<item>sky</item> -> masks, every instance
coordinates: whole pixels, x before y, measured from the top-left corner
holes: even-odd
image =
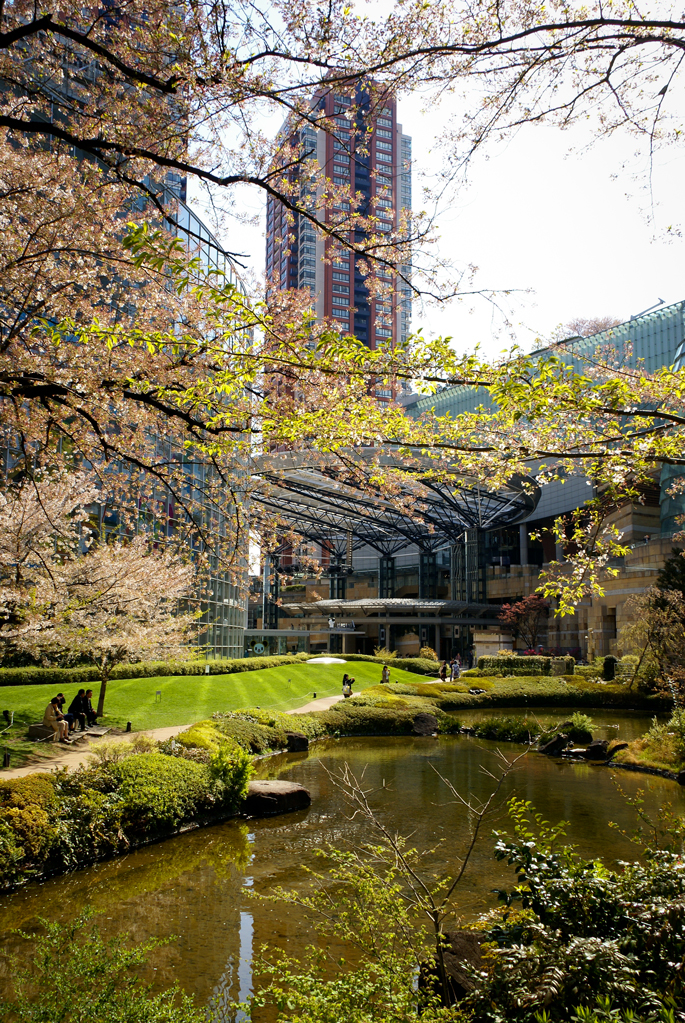
[[[455,349],[466,353],[479,346],[482,354],[494,356],[516,342],[528,350],[547,339],[556,326],[575,317],[612,316],[623,321],[664,299],[665,305],[685,298],[685,240],[674,233],[685,226],[685,151],[675,145],[658,153],[652,175],[651,203],[645,155],[636,153],[637,141],[621,134],[588,146],[591,136],[588,125],[563,131],[553,126],[531,125],[480,155],[471,166],[468,183],[438,217],[439,255],[460,266],[476,264],[475,288],[499,292],[493,300],[478,296],[441,305],[414,303],[412,327],[428,336],[451,335]],[[398,118],[413,141],[413,173],[414,209],[422,207],[422,183],[440,160],[436,143],[451,111],[446,100],[440,108],[424,96],[399,97]],[[236,194],[236,206],[246,215],[257,218],[257,224],[235,223],[221,240],[227,249],[243,253],[251,275],[260,276],[264,270],[264,201],[259,193],[245,189]],[[281,119],[265,122],[266,131],[277,132]]]

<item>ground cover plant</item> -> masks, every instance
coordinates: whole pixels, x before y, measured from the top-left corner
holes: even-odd
[[[456,710],[481,706],[526,706],[611,707],[626,709],[652,709],[656,712],[670,709],[672,701],[661,694],[632,690],[620,683],[602,683],[579,676],[536,676],[487,677],[481,674],[474,676],[470,674],[455,683],[424,683],[413,680],[404,683],[403,691],[428,698],[444,710]],[[382,692],[381,687],[374,687],[373,693]],[[399,691],[399,687],[389,686],[390,691]]]
[[[535,717],[523,716],[503,715],[490,717],[482,721],[477,721],[470,726],[474,735],[479,738],[500,742],[531,743],[542,733],[549,731],[551,727],[548,723],[542,723]]]
[[[685,767],[685,721],[681,710],[676,709],[668,721],[660,721],[655,717],[649,729],[644,735],[630,743],[627,748],[618,752],[614,759],[616,763],[666,770],[677,773]]]

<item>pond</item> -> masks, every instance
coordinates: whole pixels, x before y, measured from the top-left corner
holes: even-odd
[[[177,981],[204,1002],[217,999],[219,1006],[244,998],[251,990],[251,950],[263,943],[275,943],[295,954],[313,937],[310,922],[292,908],[253,899],[250,892],[267,893],[273,886],[296,887],[306,884],[305,867],[320,866],[314,850],[329,843],[341,847],[371,838],[362,823],[348,820],[344,801],[328,775],[346,763],[374,790],[373,802],[385,824],[409,836],[419,850],[439,845],[426,864],[431,871],[451,870],[468,834],[468,823],[439,777],[441,773],[461,791],[485,798],[493,785],[482,769],[497,770],[495,744],[462,736],[437,738],[375,738],[328,740],[314,744],[308,754],[283,755],[260,762],[261,777],[281,777],[306,784],[314,801],[308,811],[257,821],[235,821],[190,833],[103,864],[4,896],[0,908],[0,931],[4,948],[14,947],[13,927],[31,927],[40,916],[66,921],[88,904],[100,914],[100,925],[105,934],[128,930],[136,940],[153,935],[179,937],[155,956],[151,975],[165,986]],[[616,780],[628,796],[645,789],[647,805],[654,809],[666,802],[685,815],[685,790],[669,780],[575,762],[555,762],[530,751],[506,781],[502,793],[504,799],[513,793],[530,800],[548,821],[569,820],[569,838],[583,854],[601,856],[605,861],[635,857],[636,850],[609,822],[631,831],[636,820],[616,786]],[[497,816],[488,824],[459,894],[459,909],[468,918],[493,906],[492,887],[511,883],[511,875],[492,857],[492,829],[507,826],[502,801]],[[634,715],[592,712],[598,726],[619,725],[609,734],[629,737],[644,731],[649,722]],[[540,718],[567,717],[569,712],[558,709],[537,712]],[[512,758],[526,748],[506,743],[502,750]]]

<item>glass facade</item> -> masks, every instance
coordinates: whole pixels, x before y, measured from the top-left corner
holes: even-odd
[[[301,652],[309,652],[309,632],[292,630],[257,630],[244,631],[244,657],[251,657],[289,655]]]

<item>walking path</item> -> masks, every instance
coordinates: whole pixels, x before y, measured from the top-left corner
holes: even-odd
[[[74,770],[83,765],[87,764],[97,744],[102,740],[94,736],[84,742],[79,743],[78,748],[65,746],[58,756],[18,768],[0,769],[0,780],[23,777],[35,773],[64,768]],[[181,725],[114,735],[110,733],[104,736],[105,740],[130,741],[140,735],[145,735],[157,741],[163,741],[175,736],[190,726],[190,724]],[[311,701],[304,706],[288,711],[289,714],[299,714],[328,709],[343,698],[340,694]]]
[[[49,759],[22,767],[0,770],[0,780],[23,777],[33,773],[44,772],[57,768],[65,768],[73,770],[87,763],[93,752],[94,748],[101,739],[96,736],[80,744],[76,749],[64,745],[64,751],[54,758]],[[189,725],[180,725],[155,729],[147,731],[126,733],[119,735],[106,734],[103,739],[114,739],[118,741],[130,741],[140,735],[147,735],[157,741],[163,741],[176,735],[180,732],[189,727]]]
[[[303,706],[286,712],[292,714],[300,714],[309,713],[315,711],[322,711],[328,709],[345,698],[341,695],[336,695],[311,701]]]

